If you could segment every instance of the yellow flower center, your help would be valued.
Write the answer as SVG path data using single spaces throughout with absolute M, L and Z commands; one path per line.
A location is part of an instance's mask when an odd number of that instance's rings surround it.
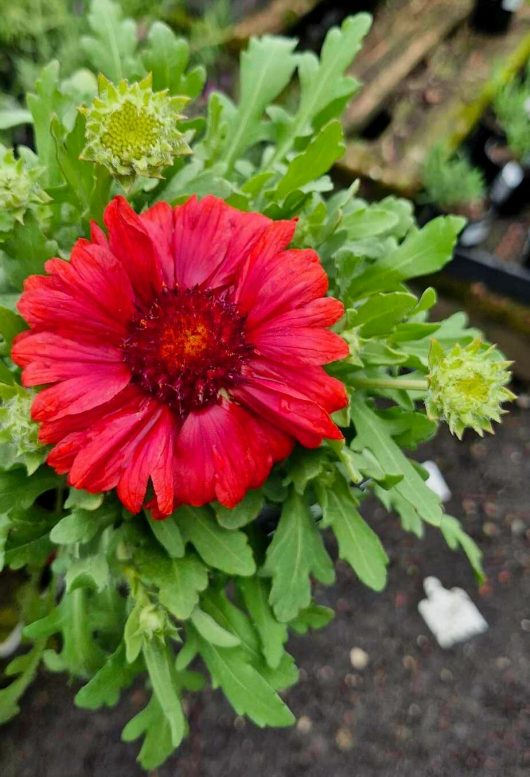
M 102 144 L 120 159 L 135 159 L 143 156 L 148 153 L 159 137 L 163 124 L 154 116 L 147 111 L 140 109 L 128 100 L 118 109 L 114 111 L 108 116 L 106 130 L 102 136 Z

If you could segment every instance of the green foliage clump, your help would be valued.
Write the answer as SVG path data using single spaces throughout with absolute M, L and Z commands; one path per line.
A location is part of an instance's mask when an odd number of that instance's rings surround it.
M 474 205 L 481 202 L 484 198 L 486 193 L 486 185 L 482 173 L 479 169 L 472 166 L 464 156 L 460 155 L 450 158 L 441 146 L 436 146 L 429 153 L 423 167 L 422 174 L 422 180 L 425 192 L 424 198 L 427 202 L 437 204 L 442 208 L 450 211 L 466 205 Z
M 497 95 L 494 102 L 494 109 L 499 122 L 506 136 L 509 149 L 518 160 L 527 160 L 530 155 L 530 68 L 521 80 L 514 80 L 504 86 Z

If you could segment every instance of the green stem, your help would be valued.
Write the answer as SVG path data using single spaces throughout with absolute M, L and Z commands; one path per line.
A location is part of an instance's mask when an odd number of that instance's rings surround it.
M 390 377 L 380 378 L 356 377 L 348 379 L 348 384 L 356 388 L 365 389 L 395 389 L 421 391 L 426 391 L 428 388 L 428 379 L 420 379 L 394 378 Z

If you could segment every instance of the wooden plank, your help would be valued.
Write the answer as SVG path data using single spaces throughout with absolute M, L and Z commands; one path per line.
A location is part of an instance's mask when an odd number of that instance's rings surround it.
M 414 72 L 397 87 L 392 100 L 387 99 L 386 104 L 392 115 L 391 123 L 376 141 L 351 140 L 339 168 L 351 177 L 364 177 L 408 196 L 414 195 L 420 187 L 420 172 L 425 156 L 434 144 L 442 142 L 453 148 L 457 147 L 472 129 L 493 97 L 498 86 L 523 66 L 530 56 L 530 7 L 524 6 L 507 34 L 503 36 L 488 36 L 480 35 L 463 26 L 457 33 L 439 45 L 421 72 Z
M 385 7 L 381 15 L 376 15 L 374 24 L 362 51 L 356 60 L 350 72 L 365 85 L 361 93 L 350 105 L 345 115 L 344 125 L 347 132 L 359 131 L 375 116 L 395 89 L 428 54 L 461 22 L 470 14 L 474 0 L 408 0 Z
M 295 24 L 304 16 L 314 9 L 322 0 L 271 0 L 266 7 L 253 13 L 239 23 L 235 25 L 230 36 L 230 46 L 240 47 L 247 42 L 250 37 L 266 34 L 279 34 Z

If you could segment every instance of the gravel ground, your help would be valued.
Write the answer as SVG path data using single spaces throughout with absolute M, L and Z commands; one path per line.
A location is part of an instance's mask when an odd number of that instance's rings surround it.
M 299 721 L 292 730 L 260 730 L 235 715 L 218 692 L 205 691 L 188 704 L 192 733 L 178 754 L 156 772 L 157 777 L 237 777 L 248 774 L 271 777 L 458 777 L 475 773 L 495 777 L 521 777 L 530 773 L 530 651 L 530 499 L 530 412 L 517 408 L 506 418 L 496 437 L 482 440 L 470 435 L 460 444 L 445 433 L 421 450 L 420 459 L 435 459 L 454 493 L 447 512 L 461 518 L 484 552 L 488 581 L 478 590 L 465 558 L 448 550 L 437 531 L 429 530 L 423 542 L 401 532 L 396 522 L 371 503 L 364 509 L 382 536 L 392 561 L 388 589 L 379 596 L 362 587 L 346 567 L 339 562 L 337 584 L 319 592 L 320 601 L 337 607 L 337 618 L 324 631 L 291 640 L 291 649 L 301 667 L 301 682 L 286 695 Z M 71 702 L 75 691 L 62 676 L 44 676 L 24 700 L 21 715 L 0 731 L 0 772 L 3 777 L 138 777 L 143 773 L 135 762 L 136 746 L 119 742 L 122 725 L 146 702 L 143 689 L 127 693 L 119 707 L 94 714 L 76 709 Z M 437 575 L 447 587 L 462 586 L 470 593 L 491 627 L 485 634 L 448 651 L 437 646 L 417 612 L 424 576 Z

